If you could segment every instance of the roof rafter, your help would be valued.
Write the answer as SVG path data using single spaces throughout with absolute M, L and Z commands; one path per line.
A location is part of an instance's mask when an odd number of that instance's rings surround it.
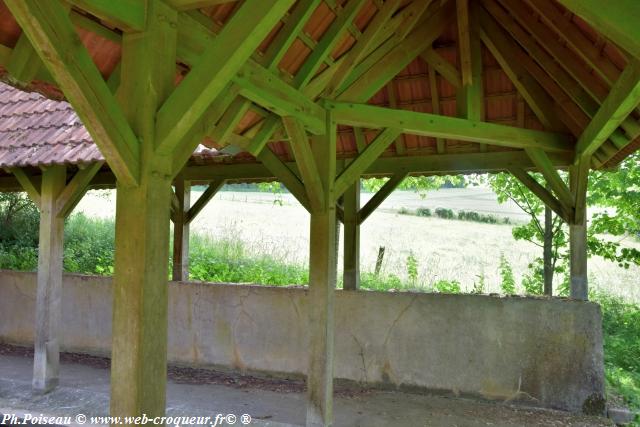
M 102 20 L 113 24 L 124 31 L 144 31 L 146 27 L 146 22 L 147 0 L 68 0 L 73 6 L 86 11 Z
M 345 56 L 344 60 L 341 62 L 326 89 L 327 96 L 330 96 L 334 94 L 361 59 L 364 57 L 365 53 L 373 47 L 375 41 L 385 28 L 384 24 L 389 20 L 400 4 L 401 0 L 389 0 L 383 4 L 367 27 L 363 35 Z
M 368 100 L 420 54 L 424 49 L 426 45 L 430 45 L 442 32 L 452 18 L 453 4 L 449 2 L 440 8 L 402 41 L 398 43 L 369 69 L 365 72 L 336 98 L 342 101 L 361 102 Z
M 293 2 L 293 0 L 266 0 L 258 2 L 245 2 L 205 50 L 195 65 L 158 111 L 156 133 L 158 141 L 157 149 L 161 152 L 171 152 L 179 142 L 199 120 L 224 86 L 227 85 L 249 58 Z M 225 57 L 225 62 L 219 59 Z
M 592 155 L 610 136 L 617 128 L 640 103 L 640 61 L 636 59 L 632 59 L 612 88 L 609 94 L 595 115 L 578 140 L 576 151 L 576 158 L 578 159 Z
M 518 60 L 517 52 L 520 48 L 498 25 L 486 12 L 481 11 L 479 17 L 481 21 L 480 37 L 506 74 L 540 121 L 547 130 L 558 131 L 565 128 L 562 122 L 554 112 L 556 106 L 552 97 L 547 94 L 544 90 L 529 73 L 525 64 Z
M 395 128 L 405 133 L 428 136 L 491 144 L 516 148 L 536 147 L 549 151 L 573 151 L 573 142 L 569 136 L 562 134 L 524 129 L 490 123 L 404 110 L 397 110 L 364 104 L 360 104 L 326 101 L 326 107 L 334 112 L 336 121 L 341 124 L 370 128 Z
M 366 0 L 349 0 L 347 4 L 341 12 L 336 17 L 328 29 L 323 35 L 318 44 L 313 50 L 294 77 L 294 87 L 301 88 L 306 86 L 313 77 L 320 66 L 341 40 L 341 37 L 348 28 Z
M 640 3 L 635 0 L 617 0 L 614 2 L 607 2 L 606 7 L 603 7 L 603 3 L 599 0 L 558 0 L 561 4 L 590 24 L 591 26 L 635 57 L 640 59 L 640 30 L 638 27 L 637 17 L 640 16 Z

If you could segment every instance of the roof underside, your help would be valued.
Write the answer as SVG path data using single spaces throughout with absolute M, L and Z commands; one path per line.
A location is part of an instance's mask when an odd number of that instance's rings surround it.
M 392 108 L 489 122 L 518 128 L 550 131 L 567 135 L 572 144 L 578 140 L 629 63 L 629 55 L 554 0 L 303 0 L 299 0 L 272 30 L 249 61 L 316 102 L 321 99 L 363 103 Z M 28 161 L 0 166 L 35 166 L 47 163 L 83 163 L 101 158 L 88 134 L 68 107 L 55 107 L 45 102 L 54 112 L 43 122 L 33 123 L 36 111 L 20 112 L 15 125 L 33 128 L 31 135 L 1 143 L 28 148 L 49 143 L 47 154 L 27 156 Z M 205 146 L 235 154 L 229 158 L 240 163 L 256 161 L 241 143 L 254 137 L 267 117 L 280 111 L 244 90 L 246 75 L 232 81 L 240 90 L 203 142 Z M 168 0 L 179 9 L 176 85 L 188 74 L 204 47 L 192 32 L 213 37 L 221 31 L 244 2 L 216 0 Z M 104 80 L 116 89 L 120 69 L 122 26 L 83 6 L 84 1 L 72 1 L 71 20 Z M 0 75 L 3 80 L 56 100 L 64 97 L 42 65 L 26 79 L 10 71 L 25 48 L 20 27 L 4 3 L 0 0 Z M 523 151 L 517 147 L 449 138 L 438 138 L 404 131 L 381 156 L 404 157 L 470 153 Z M 612 167 L 640 147 L 640 115 L 634 109 L 617 130 L 617 138 L 605 141 L 592 156 L 592 168 Z M 380 133 L 376 130 L 340 125 L 337 147 L 338 158 L 353 158 Z M 286 162 L 294 159 L 285 131 L 280 126 L 269 141 L 268 148 Z M 0 88 L 0 112 L 3 122 L 8 117 L 4 112 L 12 102 L 7 89 Z M 470 106 L 470 92 L 480 91 L 478 106 Z M 56 133 L 48 121 L 66 129 Z M 231 125 L 232 132 L 222 132 L 222 124 Z M 198 10 L 188 7 L 215 4 Z M 481 37 L 481 44 L 467 34 Z M 21 95 L 29 101 L 33 95 Z M 353 67 L 343 66 L 353 60 Z M 376 79 L 382 84 L 369 84 Z

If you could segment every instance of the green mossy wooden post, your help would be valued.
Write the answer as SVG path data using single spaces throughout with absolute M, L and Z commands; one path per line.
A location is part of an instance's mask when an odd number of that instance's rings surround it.
M 588 166 L 589 162 L 588 160 L 583 163 L 570 168 L 570 186 L 575 202 L 575 208 L 574 215 L 569 224 L 570 254 L 570 295 L 572 299 L 588 300 L 587 249 L 587 216 L 586 197 L 588 173 Z
M 306 425 L 310 427 L 333 425 L 333 373 L 334 351 L 334 307 L 336 279 L 336 245 L 335 241 L 336 211 L 334 184 L 336 165 L 335 155 L 337 130 L 330 113 L 327 113 L 326 135 L 313 144 L 314 158 L 321 184 L 320 192 L 322 193 L 319 206 L 311 210 L 310 231 L 310 254 L 308 306 L 309 312 L 309 366 L 307 376 L 307 410 Z
M 190 227 L 186 217 L 190 207 L 190 201 L 191 183 L 179 177 L 175 182 L 175 194 L 177 201 L 176 209 L 172 216 L 174 225 L 173 240 L 173 255 L 172 260 L 173 264 L 172 277 L 173 281 L 186 281 L 189 277 L 189 235 Z
M 343 258 L 344 262 L 343 267 L 343 290 L 358 290 L 360 283 L 360 226 L 358 218 L 358 213 L 360 206 L 360 181 L 359 179 L 347 189 L 343 196 L 344 202 L 344 251 Z
M 66 178 L 66 166 L 53 166 L 43 170 L 40 198 L 40 218 L 38 264 L 36 306 L 36 320 L 34 349 L 33 388 L 36 392 L 45 393 L 51 390 L 57 385 L 59 377 L 59 352 L 61 337 L 63 246 L 64 218 L 57 215 L 57 203 L 58 197 L 65 188 Z
M 177 12 L 160 1 L 148 1 L 146 32 L 123 34 L 122 81 L 117 95 L 127 120 L 140 141 L 141 163 L 137 186 L 117 181 L 115 267 L 113 283 L 113 316 L 110 413 L 114 416 L 163 416 L 165 412 L 167 355 L 168 270 L 171 187 L 173 177 L 171 156 L 159 156 L 156 151 L 157 140 L 155 130 L 156 112 L 173 88 L 175 69 Z

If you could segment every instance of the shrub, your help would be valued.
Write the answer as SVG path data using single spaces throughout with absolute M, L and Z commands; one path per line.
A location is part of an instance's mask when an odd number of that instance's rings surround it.
M 405 207 L 401 207 L 398 212 L 399 214 L 404 215 L 409 215 L 412 213 Z
M 412 251 L 407 258 L 407 274 L 411 282 L 414 284 L 417 282 L 418 276 L 418 262 L 413 253 Z
M 434 289 L 438 292 L 443 293 L 461 293 L 461 288 L 460 283 L 457 281 L 439 280 L 433 284 Z
M 454 214 L 453 210 L 445 208 L 436 208 L 435 211 L 435 215 L 439 217 L 439 218 L 448 219 L 452 219 L 454 218 Z
M 431 209 L 427 208 L 418 208 L 416 211 L 417 216 L 426 217 L 431 217 L 432 215 Z
M 504 255 L 505 254 L 501 254 L 500 261 L 499 269 L 499 273 L 501 278 L 501 283 L 500 285 L 503 293 L 510 295 L 515 293 L 515 281 L 511 265 Z

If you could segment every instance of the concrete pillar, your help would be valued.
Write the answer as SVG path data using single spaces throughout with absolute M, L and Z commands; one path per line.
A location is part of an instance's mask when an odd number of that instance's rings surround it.
M 185 281 L 189 279 L 189 222 L 187 222 L 185 217 L 190 207 L 190 197 L 191 187 L 190 182 L 178 178 L 175 182 L 175 193 L 177 197 L 178 203 L 177 209 L 174 214 L 173 253 L 173 264 L 172 279 L 175 281 Z
M 311 214 L 310 241 L 309 302 L 309 327 L 310 337 L 309 350 L 310 360 L 307 379 L 308 398 L 307 409 L 307 426 L 328 426 L 332 424 L 333 412 L 333 370 L 334 348 L 334 307 L 336 270 L 335 229 L 336 225 L 335 208 L 331 208 L 324 212 Z
M 167 349 L 168 265 L 166 261 L 168 257 L 171 180 L 169 176 L 157 171 L 143 173 L 141 186 L 130 188 L 117 185 L 115 269 L 113 284 L 113 308 L 111 386 L 111 416 L 129 416 L 145 414 L 151 417 L 164 415 L 165 404 Z
M 360 258 L 360 226 L 358 222 L 358 211 L 360 207 L 360 183 L 358 179 L 352 186 L 348 188 L 344 195 L 344 241 L 343 290 L 357 290 L 360 285 L 360 272 L 359 268 Z
M 59 196 L 65 187 L 66 175 L 66 168 L 62 166 L 53 166 L 43 170 L 40 199 L 40 217 L 36 309 L 36 316 L 34 351 L 33 388 L 36 392 L 45 393 L 51 390 L 57 385 L 59 377 L 59 350 L 61 338 L 60 331 L 62 300 L 63 244 L 64 219 L 57 216 L 56 204 Z

